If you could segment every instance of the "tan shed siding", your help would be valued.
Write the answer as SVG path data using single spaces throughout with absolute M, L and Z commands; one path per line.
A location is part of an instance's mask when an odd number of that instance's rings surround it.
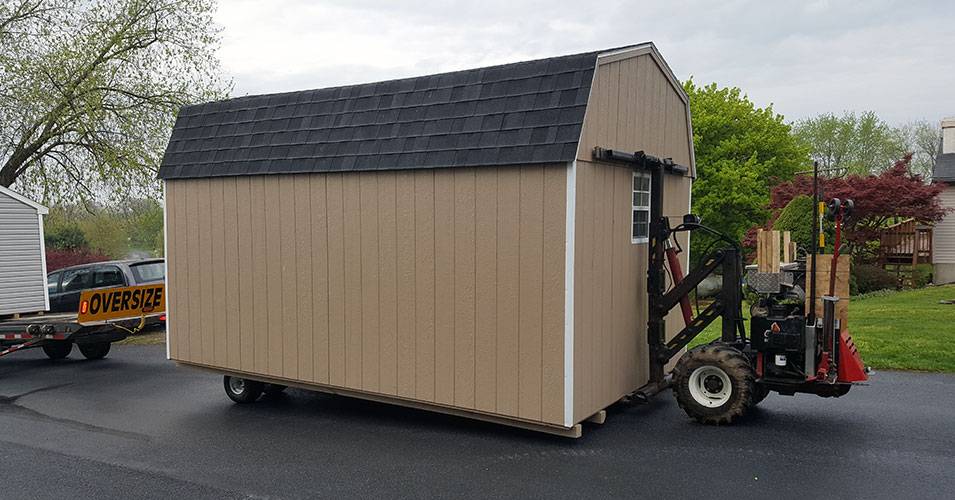
M 646 334 L 647 307 L 646 286 L 647 244 L 631 243 L 632 191 L 632 170 L 626 166 L 595 163 L 590 159 L 596 146 L 627 151 L 645 151 L 656 156 L 671 157 L 678 163 L 692 167 L 691 143 L 687 125 L 687 106 L 650 53 L 633 57 L 611 57 L 612 62 L 599 63 L 596 73 L 578 152 L 575 217 L 573 365 L 574 369 L 574 422 L 579 422 L 631 392 L 647 381 L 648 373 Z M 664 214 L 677 218 L 688 212 L 691 178 L 667 175 L 664 186 Z M 667 331 L 671 337 L 683 326 L 680 314 L 675 310 L 668 316 Z M 686 271 L 686 254 L 682 254 L 682 262 Z M 686 249 L 685 235 L 679 240 Z
M 955 263 L 955 213 L 950 213 L 941 221 L 935 225 L 933 232 L 933 263 L 940 264 L 950 264 Z M 940 200 L 943 207 L 955 209 L 955 185 L 949 184 L 940 196 Z
M 557 425 L 564 424 L 564 303 L 566 207 L 566 165 L 248 177 L 167 181 L 170 283 L 170 354 L 176 361 L 397 397 Z
M 591 161 L 593 148 L 599 147 L 631 151 L 643 150 L 655 156 L 670 157 L 679 164 L 690 166 L 692 145 L 688 136 L 687 109 L 679 93 L 650 54 L 599 64 L 595 75 L 578 151 L 578 160 Z

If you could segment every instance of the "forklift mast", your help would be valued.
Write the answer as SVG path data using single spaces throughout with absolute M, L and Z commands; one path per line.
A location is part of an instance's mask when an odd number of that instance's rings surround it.
M 742 250 L 738 241 L 702 224 L 698 217 L 688 214 L 674 227 L 664 212 L 664 181 L 666 175 L 685 176 L 689 169 L 666 158 L 659 158 L 640 151 L 633 153 L 595 148 L 592 155 L 599 161 L 625 164 L 650 175 L 650 205 L 647 280 L 647 334 L 649 375 L 647 383 L 631 395 L 641 402 L 672 386 L 677 403 L 692 417 L 705 424 L 729 424 L 741 417 L 773 391 L 786 395 L 802 392 L 835 398 L 847 393 L 852 384 L 867 380 L 865 368 L 851 338 L 835 317 L 835 304 L 839 301 L 832 288 L 837 261 L 830 268 L 830 292 L 824 299 L 821 316 L 815 305 L 816 257 L 821 241 L 820 204 L 816 203 L 813 225 L 814 240 L 810 258 L 810 305 L 804 308 L 806 293 L 792 278 L 807 272 L 805 260 L 787 263 L 787 268 L 767 273 L 753 271 L 749 287 L 760 297 L 752 304 L 749 339 L 744 326 Z M 677 255 L 680 243 L 673 237 L 679 232 L 701 231 L 725 243 L 724 247 L 705 254 L 699 264 L 684 277 Z M 722 273 L 722 285 L 715 299 L 694 317 L 687 297 L 702 281 L 715 272 Z M 832 199 L 827 211 L 836 228 L 836 247 L 833 258 L 838 259 L 840 230 L 843 219 L 852 209 L 852 201 Z M 720 339 L 684 352 L 684 348 L 718 317 L 722 319 Z M 683 310 L 684 328 L 667 340 L 666 315 L 679 304 Z M 667 364 L 679 355 L 679 363 L 667 374 Z M 819 195 L 814 180 L 814 197 L 818 201 Z
M 701 224 L 698 218 L 688 214 L 677 227 L 671 227 L 669 218 L 663 214 L 664 175 L 684 176 L 688 171 L 688 167 L 674 163 L 670 158 L 663 159 L 641 152 L 629 153 L 595 147 L 593 154 L 596 160 L 629 164 L 635 169 L 650 173 L 649 262 L 647 276 L 648 310 L 647 339 L 649 347 L 649 383 L 635 393 L 638 397 L 647 398 L 665 389 L 668 384 L 665 371 L 666 364 L 718 317 L 722 317 L 721 341 L 728 344 L 743 344 L 746 338 L 742 315 L 742 270 L 741 249 L 738 243 Z M 727 242 L 727 247 L 715 251 L 704 257 L 701 265 L 694 269 L 668 291 L 666 289 L 666 256 L 670 239 L 674 233 L 702 230 Z M 719 269 L 723 272 L 723 285 L 718 297 L 670 340 L 666 339 L 666 315 L 706 278 Z

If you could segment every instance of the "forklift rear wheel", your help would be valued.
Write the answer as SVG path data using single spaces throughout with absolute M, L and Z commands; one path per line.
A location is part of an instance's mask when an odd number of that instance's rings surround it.
M 230 376 L 224 376 L 224 387 L 228 397 L 237 403 L 246 404 L 255 402 L 261 396 L 266 386 L 261 382 Z
M 266 384 L 264 388 L 264 393 L 268 396 L 276 396 L 284 392 L 287 388 L 287 386 L 276 384 Z
M 712 425 L 730 424 L 744 416 L 752 406 L 756 389 L 754 372 L 748 359 L 738 350 L 729 346 L 718 344 L 707 344 L 689 351 L 683 355 L 673 371 L 673 391 L 678 404 L 689 416 L 702 423 Z
M 44 352 L 50 359 L 57 360 L 66 358 L 71 353 L 73 345 L 71 341 L 52 341 L 43 345 L 42 348 Z
M 89 360 L 96 360 L 104 358 L 110 352 L 111 342 L 95 342 L 97 343 L 79 344 L 77 345 L 82 355 Z

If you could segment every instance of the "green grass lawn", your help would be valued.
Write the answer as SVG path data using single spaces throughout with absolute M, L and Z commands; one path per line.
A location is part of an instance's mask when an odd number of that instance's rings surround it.
M 118 345 L 159 345 L 165 343 L 165 329 L 161 327 L 154 327 L 130 336 L 123 340 L 116 343 Z
M 893 369 L 947 372 L 955 372 L 955 305 L 940 304 L 940 300 L 955 300 L 955 284 L 912 290 L 882 292 L 852 299 L 849 308 L 849 330 L 866 364 L 878 369 Z M 719 337 L 719 321 L 715 321 L 690 346 L 701 344 Z M 748 320 L 748 305 L 743 312 Z

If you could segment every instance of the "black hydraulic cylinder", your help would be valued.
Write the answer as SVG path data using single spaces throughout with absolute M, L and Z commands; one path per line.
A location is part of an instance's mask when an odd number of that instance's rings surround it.
M 737 317 L 742 299 L 742 292 L 741 288 L 742 278 L 740 272 L 740 259 L 738 250 L 732 246 L 724 249 L 722 286 L 721 295 L 725 309 L 722 315 L 722 323 L 721 338 L 723 342 L 731 343 L 737 340 L 738 323 L 742 319 Z

